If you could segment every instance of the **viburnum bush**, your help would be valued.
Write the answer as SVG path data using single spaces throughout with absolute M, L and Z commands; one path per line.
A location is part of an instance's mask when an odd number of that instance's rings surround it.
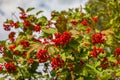
M 82 8 L 70 9 L 66 11 L 59 11 L 61 12 L 53 11 L 51 13 L 51 17 L 52 18 L 48 19 L 44 16 L 38 17 L 42 11 L 38 11 L 37 13 L 33 14 L 29 12 L 35 8 L 29 8 L 25 10 L 19 6 L 20 12 L 19 19 L 18 17 L 17 21 L 13 20 L 8 20 L 8 19 L 4 22 L 3 27 L 5 31 L 9 31 L 8 39 L 0 41 L 0 52 L 1 56 L 0 61 L 0 74 L 2 74 L 2 79 L 9 77 L 14 80 L 38 80 L 42 79 L 51 80 L 112 80 L 117 79 L 120 75 L 120 32 L 119 34 L 120 28 L 120 0 L 98 0 L 94 1 L 90 0 L 86 5 L 85 9 L 86 13 L 82 12 Z

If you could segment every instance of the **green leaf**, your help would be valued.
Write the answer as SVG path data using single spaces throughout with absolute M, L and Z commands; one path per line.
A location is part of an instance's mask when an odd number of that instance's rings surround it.
M 1 56 L 0 61 L 0 63 L 3 63 L 5 61 Z
M 64 53 L 62 54 L 61 55 L 62 59 L 65 61 L 66 61 L 66 57 Z
M 47 18 L 45 16 L 41 16 L 43 17 L 38 18 L 36 23 L 39 24 L 43 25 L 48 23 Z
M 95 67 L 89 64 L 87 64 L 85 65 L 91 69 L 94 69 Z
M 99 74 L 101 73 L 97 70 L 96 69 L 93 65 L 87 64 L 85 65 L 93 71 L 92 73 Z
M 99 66 L 101 62 L 99 61 L 98 60 L 95 64 L 95 67 Z
M 4 58 L 7 62 L 8 61 L 13 59 L 13 56 L 9 50 L 7 50 L 4 52 L 5 56 Z
M 24 50 L 22 45 L 18 45 L 14 50 L 17 50 L 21 52 L 24 51 Z
M 24 9 L 20 7 L 18 7 L 19 10 L 23 12 L 24 12 Z
M 49 55 L 53 55 L 55 53 L 60 51 L 54 46 L 50 46 L 49 48 L 48 46 L 48 53 Z
M 7 40 L 2 40 L 1 42 L 0 40 L 0 44 L 5 45 L 6 41 Z
M 108 57 L 108 61 L 110 61 L 116 63 L 117 61 L 117 59 L 115 57 L 111 56 L 112 57 Z
M 82 75 L 86 77 L 88 76 L 88 72 L 86 68 L 83 68 L 83 70 Z
M 30 71 L 32 73 L 36 73 L 36 69 L 38 68 L 39 64 L 38 62 L 34 62 L 31 66 Z
M 120 76 L 120 72 L 118 72 L 117 71 L 116 76 Z
M 25 11 L 28 12 L 29 12 L 35 9 L 36 8 L 32 7 L 30 8 L 29 8 Z
M 57 29 L 55 28 L 48 28 L 50 29 L 43 28 L 42 31 L 46 33 L 51 34 L 57 33 Z
M 42 11 L 41 10 L 37 12 L 36 15 L 38 15 L 44 11 Z

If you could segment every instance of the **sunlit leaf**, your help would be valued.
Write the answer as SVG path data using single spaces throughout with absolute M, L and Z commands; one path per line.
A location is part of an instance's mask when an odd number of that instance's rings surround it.
M 30 8 L 29 8 L 25 11 L 28 12 L 29 12 L 35 9 L 34 7 Z
M 22 7 L 18 7 L 19 10 L 23 12 L 24 12 L 24 9 Z
M 41 10 L 37 12 L 36 15 L 38 15 L 44 11 L 42 11 Z

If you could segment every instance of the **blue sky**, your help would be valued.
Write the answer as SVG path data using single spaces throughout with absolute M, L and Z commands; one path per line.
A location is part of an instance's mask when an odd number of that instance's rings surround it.
M 57 10 L 58 11 L 63 10 L 67 10 L 68 8 L 72 8 L 79 7 L 80 5 L 84 6 L 84 4 L 89 0 L 0 0 L 0 40 L 6 39 L 7 38 L 7 34 L 10 32 L 7 32 L 2 29 L 2 25 L 5 20 L 8 19 L 14 19 L 12 15 L 12 13 L 15 13 L 17 15 L 19 12 L 17 8 L 18 6 L 22 7 L 26 9 L 30 7 L 34 7 L 37 8 L 33 11 L 43 10 L 45 12 L 41 14 L 49 17 L 50 16 L 50 12 L 53 10 Z

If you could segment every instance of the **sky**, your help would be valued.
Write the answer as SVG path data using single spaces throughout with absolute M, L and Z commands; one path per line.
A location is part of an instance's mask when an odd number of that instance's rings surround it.
M 8 39 L 6 38 L 8 37 L 7 34 L 10 33 L 3 30 L 3 26 L 2 26 L 4 21 L 7 19 L 14 19 L 12 20 L 16 19 L 12 16 L 13 13 L 17 15 L 18 15 L 19 11 L 17 8 L 19 6 L 24 8 L 25 9 L 29 8 L 30 7 L 35 7 L 34 13 L 35 12 L 41 10 L 45 11 L 41 14 L 44 15 L 48 17 L 50 17 L 50 12 L 54 10 L 60 11 L 63 10 L 67 10 L 69 8 L 75 8 L 80 6 L 81 4 L 84 8 L 84 4 L 89 0 L 0 0 L 0 40 Z

